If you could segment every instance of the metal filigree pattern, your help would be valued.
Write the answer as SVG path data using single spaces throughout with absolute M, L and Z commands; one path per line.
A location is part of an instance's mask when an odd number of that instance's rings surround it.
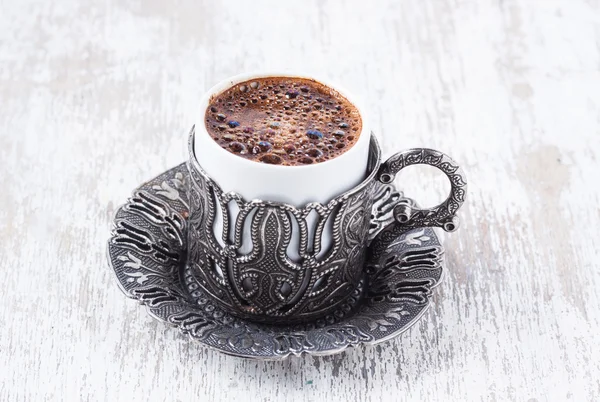
M 391 183 L 399 171 L 411 165 L 426 164 L 437 168 L 443 172 L 449 180 L 451 188 L 450 193 L 446 200 L 433 208 L 420 209 L 413 202 L 412 206 L 407 202 L 399 202 L 393 208 L 393 220 L 384 228 L 378 234 L 371 246 L 371 253 L 376 256 L 383 252 L 386 243 L 403 232 L 421 227 L 439 227 L 449 232 L 455 231 L 459 225 L 459 220 L 456 213 L 465 200 L 467 187 L 466 177 L 459 166 L 448 156 L 441 152 L 425 148 L 405 150 L 395 154 L 380 166 L 378 174 L 378 180 L 383 183 Z
M 247 319 L 272 323 L 308 321 L 323 316 L 337 308 L 359 285 L 364 276 L 363 269 L 367 247 L 371 214 L 375 191 L 381 186 L 375 179 L 380 159 L 379 147 L 373 138 L 370 157 L 370 176 L 360 185 L 350 191 L 335 198 L 325 205 L 312 203 L 301 209 L 287 204 L 267 202 L 258 200 L 246 201 L 237 193 L 225 193 L 203 170 L 193 155 L 193 132 L 190 138 L 189 182 L 190 208 L 188 239 L 188 263 L 199 287 L 224 309 Z M 322 250 L 320 238 L 330 221 L 332 245 L 328 250 Z M 251 246 L 248 252 L 242 252 L 244 227 L 250 227 Z M 317 224 L 312 228 L 308 219 L 310 214 L 317 215 Z M 291 247 L 300 257 L 294 261 L 289 255 Z M 300 241 L 291 244 L 294 229 Z M 222 225 L 216 224 L 219 214 Z M 215 236 L 215 228 L 222 231 Z
M 425 227 L 440 227 L 447 231 L 457 230 L 458 224 L 456 213 L 465 200 L 467 185 L 465 176 L 460 167 L 448 156 L 441 152 L 425 148 L 417 148 L 396 153 L 379 167 L 378 179 L 383 183 L 391 183 L 397 173 L 406 167 L 421 164 L 429 165 L 437 168 L 443 172 L 449 180 L 451 187 L 450 194 L 446 200 L 434 208 L 424 209 L 412 208 L 405 220 L 399 219 L 398 214 L 402 208 L 396 207 L 394 213 L 397 221 L 403 224 L 404 228 Z
M 374 202 L 372 208 L 369 231 L 368 237 L 370 242 L 386 227 L 395 221 L 394 212 L 394 207 L 400 203 L 408 203 L 408 205 L 413 205 L 412 200 L 405 198 L 401 192 L 397 191 L 394 185 L 382 185 L 377 187 L 377 190 L 374 195 Z
M 184 187 L 189 178 L 186 166 L 182 164 L 143 184 L 116 214 L 111 238 L 108 244 L 108 260 L 124 293 L 147 307 L 150 314 L 156 319 L 179 328 L 181 332 L 204 345 L 228 354 L 255 359 L 279 359 L 304 353 L 322 355 L 337 353 L 350 346 L 373 344 L 393 338 L 414 324 L 429 306 L 432 289 L 438 284 L 442 275 L 443 249 L 431 228 L 417 229 L 406 232 L 388 242 L 378 257 L 366 260 L 366 281 L 361 281 L 345 300 L 323 317 L 312 322 L 294 325 L 276 326 L 251 322 L 229 314 L 198 283 L 193 274 L 195 269 L 185 264 L 187 249 L 186 243 L 190 200 Z M 377 199 L 374 204 L 383 205 L 390 201 Z

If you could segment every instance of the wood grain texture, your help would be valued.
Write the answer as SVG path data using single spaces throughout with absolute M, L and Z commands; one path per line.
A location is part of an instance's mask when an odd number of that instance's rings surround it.
M 0 256 L 3 289 L 0 293 L 0 401 L 76 400 L 89 401 L 289 400 L 322 401 L 439 400 L 591 401 L 600 399 L 600 7 L 596 1 L 509 0 L 297 1 L 172 1 L 67 0 L 0 2 Z M 412 146 L 427 146 L 445 151 L 465 167 L 470 187 L 461 230 L 447 237 L 447 275 L 422 321 L 401 337 L 375 347 L 363 347 L 327 358 L 301 357 L 279 362 L 253 362 L 225 356 L 188 342 L 180 333 L 153 321 L 144 310 L 122 296 L 104 259 L 112 215 L 139 183 L 184 160 L 183 145 L 202 92 L 221 79 L 240 72 L 289 68 L 335 80 L 363 98 L 386 154 Z M 441 199 L 447 186 L 427 169 L 416 169 L 410 174 L 427 185 L 400 179 L 409 194 L 426 203 Z

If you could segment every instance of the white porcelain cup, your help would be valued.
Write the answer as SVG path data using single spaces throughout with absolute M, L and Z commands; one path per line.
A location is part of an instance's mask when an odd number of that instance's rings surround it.
M 300 209 L 309 203 L 326 204 L 332 199 L 360 184 L 367 175 L 367 166 L 371 135 L 367 116 L 359 101 L 347 91 L 327 81 L 303 75 L 286 73 L 246 73 L 229 78 L 213 86 L 202 98 L 195 123 L 194 152 L 201 167 L 221 188 L 224 192 L 234 192 L 240 195 L 247 201 L 258 199 L 289 204 Z M 362 128 L 357 142 L 349 149 L 335 158 L 316 164 L 296 166 L 288 166 L 265 164 L 240 157 L 224 149 L 212 139 L 205 126 L 205 114 L 213 98 L 228 89 L 242 82 L 268 77 L 294 77 L 314 80 L 330 88 L 344 97 L 357 108 L 362 120 Z M 321 244 L 323 251 L 327 250 L 332 244 L 330 228 L 326 227 L 321 238 Z M 318 221 L 316 216 L 307 216 L 308 231 L 314 233 Z M 215 233 L 218 240 L 222 231 L 222 216 L 218 215 L 214 225 Z M 289 257 L 294 260 L 298 260 L 300 256 L 296 250 L 290 248 Z M 240 252 L 246 252 L 251 243 L 247 240 Z M 235 219 L 237 210 L 229 210 L 230 218 Z M 249 227 L 244 229 L 244 238 L 250 238 Z M 297 241 L 297 234 L 295 230 L 292 241 Z
M 364 109 L 353 95 L 337 86 L 323 80 L 296 74 L 282 73 L 255 73 L 238 75 L 220 82 L 211 88 L 202 98 L 196 120 L 194 150 L 199 163 L 209 176 L 213 178 L 225 192 L 233 191 L 239 194 L 247 200 L 258 199 L 286 203 L 302 209 L 307 203 L 316 202 L 325 204 L 330 200 L 359 184 L 366 177 L 370 135 L 370 130 Z M 268 77 L 292 77 L 313 79 L 339 93 L 357 108 L 362 119 L 362 129 L 356 144 L 337 157 L 324 162 L 308 165 L 294 166 L 271 165 L 249 160 L 231 153 L 224 149 L 211 138 L 205 127 L 205 113 L 213 97 L 241 82 Z

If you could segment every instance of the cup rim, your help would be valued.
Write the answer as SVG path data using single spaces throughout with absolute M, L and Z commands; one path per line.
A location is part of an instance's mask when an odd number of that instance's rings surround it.
M 335 158 L 326 161 L 308 165 L 267 165 L 269 169 L 279 170 L 283 169 L 287 170 L 304 171 L 309 174 L 314 170 L 323 168 L 336 163 L 340 158 L 349 157 L 360 150 L 359 143 L 369 141 L 372 133 L 368 125 L 368 117 L 365 109 L 360 101 L 349 91 L 330 80 L 326 80 L 303 73 L 291 71 L 285 71 L 283 72 L 250 72 L 238 74 L 223 80 L 214 85 L 202 96 L 199 107 L 199 115 L 196 120 L 196 134 L 200 134 L 209 137 L 210 141 L 205 141 L 211 144 L 211 152 L 216 152 L 228 157 L 235 157 L 239 159 L 238 163 L 243 165 L 261 163 L 256 161 L 246 159 L 233 154 L 220 146 L 209 134 L 204 125 L 205 114 L 213 97 L 234 86 L 242 82 L 254 79 L 273 77 L 285 77 L 306 79 L 315 81 L 336 91 L 352 104 L 359 112 L 362 122 L 361 131 L 357 142 L 350 148 Z

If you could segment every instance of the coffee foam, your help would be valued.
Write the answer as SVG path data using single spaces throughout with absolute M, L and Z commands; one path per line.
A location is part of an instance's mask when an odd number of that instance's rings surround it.
M 362 129 L 362 120 L 356 107 L 335 90 L 313 80 L 293 77 L 269 77 L 242 82 L 211 98 L 205 114 L 205 125 L 210 136 L 223 148 L 241 157 L 263 163 L 297 166 L 323 162 L 337 157 L 352 147 L 357 141 Z

